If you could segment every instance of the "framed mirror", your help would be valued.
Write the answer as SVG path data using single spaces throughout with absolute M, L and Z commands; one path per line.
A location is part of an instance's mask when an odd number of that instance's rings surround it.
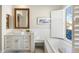
M 8 13 L 6 16 L 6 28 L 9 29 L 9 25 L 10 15 Z
M 15 19 L 14 24 L 15 24 L 15 28 L 20 29 L 28 29 L 29 27 L 29 8 L 15 8 L 14 10 L 14 14 L 15 18 L 13 19 Z

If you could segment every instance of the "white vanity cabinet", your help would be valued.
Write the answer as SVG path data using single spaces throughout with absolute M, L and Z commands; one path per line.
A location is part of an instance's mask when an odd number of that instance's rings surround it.
M 5 35 L 4 38 L 4 48 L 5 52 L 8 51 L 13 51 L 22 50 L 26 50 L 30 51 L 31 49 L 31 35 L 27 34 L 28 35 Z

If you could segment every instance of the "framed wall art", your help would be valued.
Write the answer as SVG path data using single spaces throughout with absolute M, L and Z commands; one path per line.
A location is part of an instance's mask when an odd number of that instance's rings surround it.
M 37 24 L 50 24 L 50 18 L 39 17 L 38 19 L 37 17 Z

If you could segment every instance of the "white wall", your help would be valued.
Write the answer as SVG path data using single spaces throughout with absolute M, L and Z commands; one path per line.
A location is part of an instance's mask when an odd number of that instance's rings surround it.
M 47 24 L 43 25 L 41 25 L 37 24 L 37 18 L 40 17 L 46 17 L 50 18 L 50 14 L 51 10 L 58 9 L 57 7 L 53 6 L 31 6 L 30 9 L 30 18 L 31 16 L 30 21 L 30 23 L 31 27 L 30 25 L 31 29 L 33 29 L 36 35 L 37 33 L 38 35 L 39 36 L 35 35 L 35 40 L 40 40 L 38 39 L 43 40 L 48 39 L 50 32 L 49 34 L 50 29 L 50 25 L 49 24 L 45 25 Z M 36 36 L 37 36 L 37 37 L 36 38 Z
M 43 25 L 45 24 L 41 25 L 37 24 L 37 18 L 40 17 L 48 17 L 49 19 L 50 15 L 50 11 L 54 8 L 51 6 L 30 6 L 30 26 L 32 30 L 35 34 L 35 40 L 44 40 L 48 38 L 49 36 L 49 27 L 50 29 L 49 24 L 45 25 L 47 24 Z

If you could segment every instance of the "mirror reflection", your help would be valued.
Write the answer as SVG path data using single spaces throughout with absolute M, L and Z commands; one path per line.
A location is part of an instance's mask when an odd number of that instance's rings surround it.
M 29 28 L 29 9 L 20 9 L 16 8 L 15 11 L 15 28 L 25 28 L 23 29 Z

